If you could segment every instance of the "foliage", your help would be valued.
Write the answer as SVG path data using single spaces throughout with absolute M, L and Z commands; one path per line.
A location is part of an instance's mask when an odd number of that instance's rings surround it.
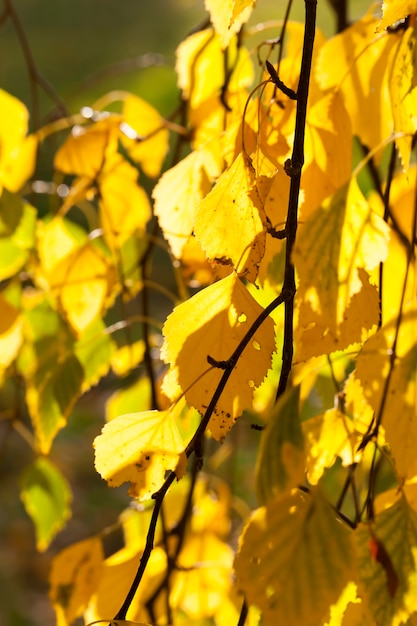
M 417 329 L 416 270 L 417 212 L 415 141 L 417 130 L 417 1 L 384 2 L 382 20 L 372 7 L 365 16 L 327 40 L 315 27 L 316 1 L 305 0 L 305 25 L 285 20 L 258 27 L 247 26 L 254 0 L 205 0 L 211 22 L 189 35 L 178 47 L 176 68 L 181 96 L 179 108 L 168 119 L 134 93 L 111 92 L 76 115 L 61 117 L 29 131 L 29 113 L 23 102 L 0 90 L 0 347 L 0 372 L 4 388 L 17 389 L 2 419 L 31 443 L 32 454 L 20 479 L 21 499 L 35 526 L 37 549 L 44 552 L 70 517 L 72 496 L 69 482 L 49 456 L 59 431 L 65 430 L 78 399 L 107 379 L 117 388 L 106 403 L 106 423 L 94 441 L 95 468 L 111 488 L 129 482 L 133 505 L 122 512 L 115 526 L 67 547 L 53 556 L 50 574 L 50 598 L 59 626 L 68 626 L 82 615 L 86 623 L 230 624 L 379 625 L 414 624 L 417 620 Z M 259 444 L 253 485 L 260 506 L 236 519 L 236 497 L 209 467 L 213 441 L 227 444 L 230 430 L 248 427 L 243 415 L 253 422 L 250 434 Z M 175 276 L 174 293 L 152 281 L 152 268 L 162 248 Z M 175 303 L 163 323 L 150 317 L 149 302 L 154 287 Z M 41 186 L 37 167 L 51 135 L 55 140 L 51 180 Z M 121 528 L 124 546 L 107 554 L 103 538 Z M 266 41 L 253 44 L 261 30 Z M 269 27 L 279 39 L 265 37 Z

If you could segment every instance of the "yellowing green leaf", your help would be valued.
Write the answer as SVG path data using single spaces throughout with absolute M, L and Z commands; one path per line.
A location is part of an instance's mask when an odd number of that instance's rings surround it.
M 147 411 L 143 413 L 134 413 L 120 416 L 105 425 L 101 434 L 94 441 L 96 469 L 111 487 L 116 487 L 125 482 L 131 482 L 130 494 L 141 499 L 147 499 L 163 485 L 166 471 L 175 470 L 185 449 L 185 445 L 179 433 L 172 411 Z
M 88 127 L 80 126 L 75 126 L 70 136 L 58 150 L 55 155 L 54 166 L 57 170 L 67 174 L 72 174 L 94 180 L 101 170 L 105 162 L 106 157 L 117 151 L 117 139 L 119 130 L 118 128 L 121 120 L 119 116 L 112 115 Z
M 137 138 L 129 140 L 128 136 L 122 136 L 122 140 L 127 150 L 129 155 L 135 162 L 139 163 L 146 175 L 152 178 L 157 177 L 160 173 L 163 162 L 168 151 L 168 146 L 169 135 L 168 131 L 164 126 L 164 122 L 157 110 L 144 100 L 136 96 L 129 94 L 123 104 L 123 115 L 125 123 L 129 125 L 137 134 Z
M 392 113 L 390 105 L 388 71 L 392 51 L 399 39 L 397 35 L 382 36 L 374 34 L 377 22 L 370 11 L 368 14 L 334 37 L 325 42 L 320 50 L 316 67 L 316 77 L 322 89 L 335 89 L 341 92 L 351 121 L 353 134 L 358 136 L 364 145 L 371 149 L 389 137 L 393 129 Z
M 28 126 L 28 111 L 22 102 L 4 90 L 0 89 L 0 118 L 2 122 L 0 126 L 0 194 L 4 185 L 11 192 L 18 191 L 26 180 L 31 176 L 35 168 L 37 141 L 34 136 L 25 137 Z
M 103 231 L 103 235 L 110 248 L 118 250 L 121 246 L 132 234 L 137 233 L 143 235 L 145 231 L 147 222 L 150 217 L 150 203 L 147 195 L 143 188 L 137 184 L 137 170 L 127 162 L 121 161 L 116 167 L 111 166 L 103 171 L 99 179 L 100 193 L 100 220 Z
M 389 626 L 393 624 L 408 623 L 407 618 L 415 611 L 417 592 L 417 514 L 408 504 L 403 496 L 398 502 L 378 515 L 370 528 L 364 525 L 359 526 L 355 533 L 356 537 L 360 578 L 359 595 L 365 596 L 369 608 L 369 612 L 379 626 Z
M 27 380 L 26 401 L 35 432 L 37 450 L 43 454 L 47 454 L 57 433 L 64 427 L 75 403 L 81 393 L 84 373 L 80 363 L 74 355 L 69 355 L 56 362 L 57 355 L 52 349 L 49 355 L 49 359 L 44 361 L 35 374 Z M 42 345 L 46 348 L 47 342 Z
M 82 335 L 74 345 L 74 354 L 78 359 L 83 369 L 84 377 L 83 375 L 82 391 L 84 392 L 92 386 L 97 384 L 102 377 L 106 375 L 110 368 L 115 348 L 110 336 L 106 331 L 105 325 L 101 319 L 96 319 L 85 329 Z
M 378 416 L 382 413 L 382 425 L 385 430 L 385 437 L 395 462 L 398 474 L 403 478 L 411 478 L 417 475 L 417 458 L 415 452 L 417 445 L 417 418 L 416 405 L 417 383 L 417 311 L 410 306 L 403 312 L 395 347 L 394 343 L 398 321 L 397 317 L 387 322 L 367 341 L 358 357 L 355 378 L 360 382 L 365 398 Z M 391 352 L 395 348 L 395 359 L 391 358 Z
M 417 13 L 417 0 L 384 0 L 382 7 L 383 12 L 383 16 L 377 27 L 377 31 L 384 29 L 398 21 L 403 19 L 413 13 Z
M 248 603 L 256 605 L 261 609 L 263 624 L 270 626 L 285 622 L 289 626 L 300 624 L 312 626 L 321 622 L 328 612 L 331 605 L 336 601 L 352 574 L 354 560 L 352 540 L 348 530 L 338 521 L 332 508 L 318 490 L 309 495 L 294 491 L 281 494 L 266 506 L 256 510 L 244 529 L 235 563 L 238 589 L 244 592 Z
M 416 43 L 417 29 L 416 24 L 413 28 L 408 28 L 401 39 L 393 61 L 390 76 L 390 91 L 394 122 L 394 129 L 396 133 L 404 133 L 408 136 L 396 138 L 396 143 L 401 156 L 403 166 L 407 171 L 409 166 L 413 139 L 413 135 L 417 130 L 417 47 Z
M 296 487 L 304 482 L 305 476 L 305 464 L 304 441 L 299 420 L 299 398 L 300 388 L 298 386 L 292 388 L 282 396 L 274 407 L 263 432 L 257 459 L 256 470 L 257 493 L 260 504 L 266 504 L 280 492 Z
M 154 209 L 164 235 L 170 246 L 173 255 L 177 258 L 181 258 L 183 249 L 194 229 L 195 217 L 200 203 L 205 194 L 209 191 L 209 183 L 204 165 L 206 156 L 204 151 L 193 151 L 177 164 L 162 175 L 152 193 L 155 203 Z
M 256 278 L 265 249 L 265 214 L 254 186 L 255 182 L 253 174 L 245 162 L 244 156 L 240 154 L 228 170 L 221 175 L 212 191 L 204 198 L 199 207 L 195 225 L 195 236 L 210 259 L 227 264 L 233 264 L 238 274 L 253 282 Z
M 84 245 L 78 248 L 71 254 L 67 256 L 54 266 L 48 277 L 50 285 L 57 295 L 68 320 L 77 333 L 83 332 L 91 322 L 97 318 L 103 310 L 112 291 L 116 279 L 115 270 L 93 242 L 89 241 Z
M 378 301 L 376 289 L 369 282 L 368 273 L 387 257 L 388 226 L 371 209 L 361 192 L 354 178 L 350 183 L 336 193 L 299 228 L 293 256 L 300 282 L 298 296 L 300 302 L 299 329 L 302 344 L 297 357 L 300 360 L 346 347 L 352 343 L 363 339 L 362 333 L 378 322 Z
M 113 393 L 106 402 L 106 421 L 108 422 L 121 415 L 131 413 L 135 411 L 141 412 L 149 411 L 151 404 L 151 392 L 149 378 L 144 377 L 124 389 L 120 389 Z
M 16 195 L 9 193 L 5 188 L 0 198 L 0 256 L 1 260 L 0 269 L 0 279 L 3 280 L 12 276 L 18 272 L 25 264 L 29 256 L 30 251 L 34 246 L 35 242 L 36 210 Z
M 25 469 L 21 477 L 21 498 L 28 514 L 31 518 L 35 526 L 37 549 L 42 552 L 46 550 L 55 536 L 63 527 L 70 516 L 71 490 L 67 481 L 58 469 L 49 459 L 40 457 L 31 465 Z
M 209 365 L 207 360 L 208 356 L 220 361 L 229 359 L 251 326 L 263 310 L 250 294 L 236 275 L 233 273 L 201 291 L 187 301 L 176 307 L 165 323 L 163 330 L 165 340 L 161 354 L 164 361 L 171 364 L 171 374 L 184 393 L 188 404 L 195 407 L 200 413 L 204 413 L 223 374 L 223 370 Z M 246 407 L 251 406 L 254 388 L 260 385 L 270 367 L 272 354 L 275 349 L 274 330 L 274 322 L 269 316 L 254 335 L 240 357 L 217 404 L 209 425 L 212 434 L 218 440 L 222 440 Z
M 253 6 L 256 0 L 205 0 L 205 6 L 210 15 L 212 24 L 220 38 L 223 48 L 226 48 L 232 36 L 240 30 L 243 24 L 247 22 L 251 14 Z
M 50 586 L 49 596 L 56 614 L 57 626 L 70 626 L 75 619 L 81 616 L 91 596 L 96 589 L 101 577 L 104 557 L 101 541 L 97 538 L 92 538 L 74 544 L 63 550 L 53 559 L 49 578 Z

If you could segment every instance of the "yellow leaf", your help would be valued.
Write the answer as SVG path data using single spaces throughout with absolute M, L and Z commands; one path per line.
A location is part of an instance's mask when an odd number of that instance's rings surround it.
M 408 617 L 416 610 L 417 584 L 417 514 L 408 504 L 405 498 L 401 497 L 395 504 L 378 515 L 370 527 L 361 524 L 355 532 L 358 557 L 358 569 L 361 581 L 358 591 L 360 596 L 364 597 L 367 602 L 370 615 L 378 626 L 398 625 L 405 622 L 408 624 Z
M 36 158 L 37 141 L 34 135 L 25 137 L 28 126 L 28 111 L 24 104 L 19 100 L 0 88 L 0 118 L 2 122 L 0 126 L 0 195 L 4 185 L 10 191 L 14 192 L 19 190 L 27 179 L 31 176 L 35 168 Z
M 172 410 L 167 411 L 147 411 L 143 413 L 134 413 L 120 416 L 105 425 L 101 434 L 94 441 L 96 469 L 111 487 L 116 487 L 125 482 L 131 482 L 129 493 L 140 499 L 147 499 L 163 485 L 166 471 L 175 470 L 186 446 L 179 433 Z
M 231 586 L 231 573 L 233 561 L 233 553 L 232 548 L 209 531 L 201 534 L 193 534 L 186 539 L 179 556 L 177 572 L 173 574 L 170 598 L 173 607 L 182 611 L 192 620 L 212 617 L 220 608 L 229 595 Z
M 199 207 L 195 224 L 195 235 L 209 258 L 225 264 L 233 264 L 237 272 L 250 281 L 254 282 L 265 250 L 265 213 L 257 194 L 253 172 L 246 164 L 243 155 L 240 154 L 228 170 L 221 175 L 212 191 L 204 198 Z
M 258 606 L 262 613 L 262 623 L 268 626 L 279 624 L 313 626 L 321 622 L 328 612 L 331 605 L 336 601 L 352 574 L 354 560 L 350 533 L 337 519 L 334 511 L 317 489 L 310 496 L 294 490 L 280 495 L 266 506 L 256 510 L 244 530 L 235 563 L 238 589 L 244 592 L 248 603 Z
M 210 12 L 211 21 L 216 31 L 220 38 L 223 48 L 226 48 L 232 36 L 240 30 L 243 24 L 247 22 L 250 16 L 256 0 L 205 0 L 205 4 L 206 10 Z
M 126 161 L 122 161 L 115 167 L 106 168 L 101 174 L 99 182 L 100 194 L 100 220 L 103 231 L 103 235 L 110 248 L 118 250 L 121 246 L 132 234 L 137 233 L 143 235 L 151 213 L 149 199 L 144 189 L 137 184 L 137 170 Z
M 417 0 L 384 0 L 382 8 L 383 12 L 383 16 L 377 27 L 377 31 L 384 29 L 398 21 L 404 19 L 409 15 L 417 12 Z
M 101 170 L 105 162 L 107 156 L 117 151 L 117 142 L 119 130 L 119 125 L 121 121 L 120 116 L 112 115 L 107 118 L 95 123 L 88 127 L 80 126 L 76 126 L 72 129 L 72 133 L 55 154 L 54 167 L 61 172 L 89 178 L 90 180 L 94 180 Z
M 324 470 L 332 466 L 339 456 L 342 460 L 345 467 L 360 459 L 355 454 L 355 447 L 362 441 L 354 429 L 354 423 L 346 416 L 336 409 L 330 409 L 323 414 L 304 421 L 302 425 L 307 456 L 306 466 L 308 479 L 311 484 L 317 484 L 323 474 Z
M 364 145 L 371 149 L 390 136 L 393 130 L 392 113 L 390 105 L 388 72 L 392 50 L 399 40 L 399 36 L 394 34 L 387 36 L 375 35 L 376 20 L 370 11 L 369 13 L 339 34 L 325 42 L 320 50 L 316 67 L 316 77 L 322 89 L 333 89 L 340 90 L 351 121 L 353 134 L 358 136 Z
M 102 575 L 103 551 L 101 541 L 97 538 L 92 538 L 74 544 L 63 550 L 53 559 L 49 578 L 50 586 L 49 596 L 56 613 L 57 626 L 70 626 L 75 619 L 81 616 L 91 596 L 95 591 Z
M 408 28 L 401 39 L 393 61 L 390 76 L 390 91 L 394 122 L 394 129 L 396 133 L 406 133 L 407 136 L 395 139 L 401 156 L 403 166 L 407 172 L 409 166 L 414 134 L 417 130 L 417 49 L 416 44 L 417 24 L 412 28 Z
M 298 294 L 300 306 L 298 333 L 302 343 L 297 358 L 303 359 L 346 347 L 352 343 L 363 339 L 362 333 L 378 322 L 378 297 L 375 287 L 370 284 L 368 273 L 386 258 L 389 228 L 382 219 L 375 215 L 359 189 L 355 178 L 350 183 L 341 189 L 320 208 L 299 228 L 293 256 L 300 282 Z
M 417 311 L 410 305 L 403 312 L 400 323 L 397 316 L 384 324 L 365 344 L 357 359 L 355 378 L 360 382 L 365 398 L 378 417 L 382 411 L 382 425 L 385 430 L 385 437 L 393 456 L 398 474 L 402 478 L 411 478 L 417 475 L 417 415 L 416 408 L 417 382 L 416 378 L 417 364 Z M 391 352 L 395 348 L 395 360 L 391 356 Z M 394 344 L 398 323 L 399 327 L 398 335 Z
M 164 235 L 170 245 L 171 251 L 176 258 L 181 258 L 183 249 L 193 231 L 196 213 L 201 200 L 210 188 L 205 168 L 205 155 L 203 151 L 193 151 L 172 168 L 165 172 L 159 180 L 152 193 L 155 203 L 154 210 Z
M 18 353 L 23 340 L 23 329 L 22 318 L 19 310 L 7 302 L 4 298 L 0 296 L 0 373 L 12 363 L 16 357 Z
M 37 232 L 38 242 L 37 248 L 42 267 L 47 274 L 51 272 L 56 265 L 77 248 L 80 244 L 85 242 L 87 238 L 87 234 L 82 229 L 66 219 L 56 215 L 52 220 L 45 222 L 38 222 L 38 228 Z
M 168 131 L 164 126 L 164 122 L 157 110 L 144 100 L 136 96 L 129 94 L 123 104 L 123 114 L 124 122 L 130 126 L 137 134 L 137 138 L 130 140 L 128 130 L 122 137 L 122 141 L 126 148 L 130 157 L 141 166 L 146 175 L 152 178 L 157 177 L 160 173 L 163 162 L 168 151 L 168 147 L 169 135 Z
M 190 299 L 176 307 L 165 323 L 163 330 L 165 338 L 161 354 L 164 361 L 171 364 L 171 372 L 186 397 L 187 403 L 203 413 L 209 404 L 223 373 L 221 369 L 208 366 L 207 355 L 219 361 L 229 359 L 251 326 L 263 310 L 234 273 L 202 290 Z M 222 440 L 246 407 L 251 406 L 254 388 L 259 386 L 264 378 L 271 363 L 271 356 L 275 348 L 273 321 L 269 316 L 257 331 L 243 352 L 234 369 L 220 398 L 208 427 L 217 440 Z

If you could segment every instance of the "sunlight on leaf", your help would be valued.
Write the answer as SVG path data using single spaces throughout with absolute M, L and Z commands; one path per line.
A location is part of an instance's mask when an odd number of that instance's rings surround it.
M 256 0 L 205 0 L 205 8 L 210 14 L 211 21 L 221 40 L 222 47 L 226 48 L 232 36 L 240 30 L 243 24 L 247 22 L 250 16 Z
M 383 16 L 377 27 L 377 31 L 382 30 L 413 13 L 417 13 L 417 0 L 384 0 L 382 6 Z
M 70 505 L 72 498 L 70 486 L 65 478 L 59 470 L 49 459 L 40 457 L 31 465 L 25 469 L 21 477 L 21 498 L 28 514 L 31 518 L 35 526 L 37 549 L 42 552 L 46 550 L 56 535 L 63 527 L 71 515 Z
M 358 358 L 354 376 L 361 384 L 365 398 L 378 416 L 382 410 L 382 425 L 395 462 L 398 474 L 403 478 L 411 478 L 417 475 L 417 458 L 415 452 L 417 445 L 417 421 L 416 404 L 417 384 L 416 380 L 417 364 L 417 312 L 414 306 L 410 306 L 403 313 L 395 347 L 395 358 L 390 366 L 398 321 L 396 317 L 383 325 L 365 344 Z
M 401 156 L 403 166 L 407 172 L 409 167 L 414 134 L 417 130 L 417 51 L 417 24 L 412 28 L 408 28 L 400 42 L 395 55 L 390 76 L 390 91 L 394 122 L 394 128 L 397 133 L 405 133 L 409 136 L 397 138 L 396 143 Z
M 23 340 L 23 321 L 18 309 L 10 304 L 0 295 L 0 372 L 9 366 L 17 356 Z
M 36 209 L 16 195 L 9 193 L 5 188 L 0 197 L 0 281 L 12 276 L 22 269 L 29 257 L 30 251 L 35 247 Z
M 291 625 L 313 626 L 325 617 L 330 605 L 336 601 L 352 574 L 353 559 L 351 534 L 337 519 L 333 510 L 318 490 L 309 495 L 294 491 L 280 495 L 265 507 L 255 510 L 243 533 L 235 563 L 238 588 L 245 593 L 248 602 L 259 607 L 262 611 L 263 623 L 267 626 L 272 626 L 282 622 Z
M 253 298 L 234 272 L 227 277 L 202 290 L 190 299 L 176 307 L 166 321 L 163 330 L 165 340 L 161 353 L 163 360 L 171 365 L 171 372 L 184 394 L 189 405 L 204 413 L 223 374 L 223 370 L 209 366 L 207 355 L 219 361 L 228 360 L 263 309 Z M 210 420 L 209 427 L 215 439 L 222 440 L 245 408 L 251 406 L 254 388 L 260 386 L 271 364 L 271 357 L 275 347 L 273 321 L 269 316 L 254 335 L 238 361 Z
M 209 258 L 223 264 L 233 264 L 238 274 L 253 282 L 256 278 L 260 262 L 265 250 L 265 213 L 254 187 L 255 183 L 253 173 L 245 163 L 244 155 L 239 155 L 230 168 L 221 175 L 212 191 L 204 198 L 199 207 L 195 225 L 195 235 Z
M 101 434 L 94 441 L 96 469 L 112 488 L 127 482 L 131 483 L 129 494 L 140 499 L 147 499 L 162 486 L 167 471 L 176 469 L 184 450 L 185 445 L 178 431 L 173 412 L 169 411 L 147 411 L 143 413 L 134 413 L 120 416 L 105 425 Z

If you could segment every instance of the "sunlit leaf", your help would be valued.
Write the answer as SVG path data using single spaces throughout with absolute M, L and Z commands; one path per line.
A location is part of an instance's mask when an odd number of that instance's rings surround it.
M 123 389 L 118 390 L 110 396 L 106 403 L 106 421 L 110 421 L 121 415 L 130 413 L 150 410 L 151 402 L 151 394 L 150 383 L 148 379 L 143 377 L 131 385 Z
M 0 296 L 0 371 L 11 364 L 17 355 L 23 340 L 23 330 L 22 325 L 23 321 L 19 310 L 7 302 L 4 298 Z
M 222 369 L 210 366 L 207 360 L 208 355 L 218 361 L 228 360 L 247 332 L 263 310 L 250 294 L 236 275 L 232 274 L 202 290 L 190 299 L 176 307 L 165 323 L 163 330 L 165 340 L 161 355 L 166 362 L 171 364 L 171 372 L 185 395 L 188 404 L 203 413 L 209 404 L 223 373 Z M 209 425 L 212 434 L 218 440 L 222 440 L 246 407 L 251 406 L 254 388 L 260 385 L 270 367 L 272 354 L 275 349 L 274 332 L 274 322 L 268 317 L 254 335 L 240 357 L 217 404 Z
M 377 30 L 379 31 L 388 27 L 396 22 L 405 18 L 412 13 L 417 13 L 417 0 L 384 0 L 382 6 L 383 15 L 381 20 L 378 25 Z
M 297 492 L 284 493 L 253 513 L 242 535 L 235 565 L 238 588 L 244 592 L 248 603 L 257 605 L 261 610 L 263 622 L 266 626 L 272 626 L 283 621 L 290 626 L 297 624 L 312 626 L 322 621 L 331 606 L 337 599 L 351 576 L 354 561 L 351 536 L 336 518 L 335 513 L 319 490 L 310 495 Z
M 104 556 L 101 541 L 97 538 L 92 538 L 74 544 L 63 550 L 53 559 L 49 578 L 50 586 L 49 596 L 56 613 L 57 626 L 69 626 L 77 617 L 81 616 L 91 596 L 97 587 L 102 574 Z
M 127 137 L 122 135 L 122 140 L 127 150 L 129 155 L 135 162 L 139 163 L 146 175 L 152 178 L 157 177 L 160 173 L 162 165 L 168 150 L 168 143 L 169 135 L 164 126 L 164 122 L 157 110 L 148 103 L 137 96 L 131 94 L 124 100 L 123 107 L 123 113 L 124 121 L 137 133 L 137 137 L 129 140 L 129 132 L 126 132 Z
M 415 602 L 417 595 L 417 514 L 408 504 L 403 496 L 398 502 L 378 515 L 369 528 L 364 525 L 359 526 L 355 534 L 358 548 L 358 561 L 361 584 L 359 588 L 359 595 L 365 595 L 370 612 L 379 626 L 404 623 L 416 607 Z
M 228 44 L 231 37 L 240 30 L 243 24 L 247 22 L 251 14 L 253 6 L 256 0 L 205 0 L 205 4 L 206 10 L 210 12 L 211 21 L 222 42 L 224 49 Z
M 179 567 L 172 579 L 172 587 L 170 597 L 173 607 L 185 612 L 192 619 L 199 619 L 212 617 L 217 610 L 221 608 L 224 601 L 229 596 L 231 585 L 231 573 L 233 561 L 233 553 L 232 548 L 209 531 L 201 534 L 193 534 L 185 541 L 179 557 Z
M 408 28 L 401 39 L 394 58 L 390 75 L 390 91 L 394 123 L 394 128 L 397 133 L 404 133 L 408 136 L 396 138 L 396 143 L 401 156 L 403 167 L 407 170 L 409 166 L 413 140 L 413 136 L 417 129 L 417 50 L 416 41 L 417 25 L 412 28 Z
M 417 365 L 417 313 L 414 307 L 408 307 L 403 313 L 400 323 L 397 317 L 387 322 L 367 341 L 358 357 L 355 378 L 360 382 L 365 398 L 375 412 L 378 419 L 382 418 L 382 425 L 385 430 L 385 436 L 395 462 L 398 474 L 404 478 L 411 478 L 417 474 L 417 458 L 415 454 L 417 443 L 417 420 L 416 405 L 417 381 L 416 377 Z M 391 356 L 395 348 L 395 359 Z
M 205 153 L 201 151 L 193 151 L 172 168 L 165 172 L 159 180 L 153 191 L 153 196 L 155 203 L 154 209 L 165 238 L 169 242 L 172 253 L 177 258 L 181 258 L 183 249 L 194 229 L 195 218 L 198 207 L 205 194 L 209 191 L 210 187 L 205 167 Z
M 117 149 L 117 144 L 118 128 L 121 121 L 120 116 L 112 115 L 87 127 L 81 126 L 74 126 L 71 134 L 68 138 L 55 154 L 54 167 L 58 170 L 64 173 L 87 177 L 91 180 L 95 179 L 101 170 L 105 162 L 106 156 L 114 153 Z
M 143 413 L 134 413 L 120 416 L 105 425 L 101 434 L 94 440 L 95 454 L 95 465 L 96 469 L 111 487 L 116 487 L 125 482 L 131 482 L 129 493 L 141 499 L 147 499 L 162 486 L 167 471 L 176 469 L 185 448 L 185 444 L 180 436 L 172 411 L 147 411 Z
M 256 190 L 253 172 L 245 163 L 243 155 L 239 155 L 229 169 L 221 175 L 212 191 L 204 198 L 199 207 L 195 225 L 195 236 L 210 259 L 227 264 L 232 264 L 238 273 L 253 282 L 256 278 L 259 266 L 265 250 L 265 214 Z
M 36 211 L 32 206 L 22 200 L 16 195 L 11 194 L 7 190 L 3 190 L 0 200 L 0 256 L 1 260 L 0 269 L 0 279 L 3 280 L 12 276 L 18 272 L 25 264 L 29 256 L 30 250 L 34 247 L 35 241 Z
M 21 477 L 21 497 L 25 507 L 35 526 L 37 549 L 41 551 L 45 551 L 55 536 L 63 527 L 71 514 L 70 505 L 72 497 L 69 484 L 57 467 L 48 458 L 40 457 L 25 469 Z
M 113 355 L 115 350 L 115 346 L 106 330 L 103 322 L 100 318 L 90 324 L 85 330 L 82 335 L 74 345 L 74 352 L 80 363 L 83 369 L 84 377 L 83 375 L 82 391 L 84 392 L 92 386 L 97 384 L 102 377 L 106 375 L 109 370 Z
M 320 50 L 316 67 L 317 80 L 323 89 L 333 88 L 341 91 L 351 121 L 353 133 L 359 137 L 363 144 L 369 148 L 375 147 L 392 133 L 393 127 L 392 113 L 390 105 L 388 72 L 391 52 L 399 39 L 398 35 L 383 36 L 375 34 L 375 29 L 378 22 L 371 12 L 326 42 Z
M 99 179 L 100 193 L 100 222 L 103 229 L 103 236 L 111 248 L 118 250 L 123 243 L 134 233 L 144 234 L 147 222 L 150 217 L 150 204 L 146 192 L 137 182 L 137 170 L 128 163 L 123 161 L 115 167 L 111 166 L 103 171 Z
M 299 327 L 302 345 L 297 353 L 300 360 L 346 347 L 355 342 L 363 340 L 363 333 L 377 323 L 379 314 L 377 290 L 369 281 L 368 273 L 387 257 L 388 227 L 378 215 L 374 214 L 359 189 L 356 180 L 352 179 L 349 185 L 345 186 L 327 201 L 300 227 L 294 250 L 294 260 L 300 281 L 298 296 L 300 300 Z
M 19 190 L 27 179 L 33 174 L 36 162 L 37 140 L 33 135 L 26 137 L 29 116 L 27 108 L 22 102 L 2 89 L 0 89 L 0 115 L 2 122 L 0 126 L 0 194 L 4 185 L 9 191 L 15 192 Z
M 304 441 L 299 420 L 299 387 L 293 387 L 281 397 L 274 407 L 273 412 L 268 418 L 267 424 L 263 432 L 258 454 L 256 470 L 257 490 L 258 498 L 261 504 L 266 504 L 279 493 L 303 483 L 305 478 L 305 464 Z

